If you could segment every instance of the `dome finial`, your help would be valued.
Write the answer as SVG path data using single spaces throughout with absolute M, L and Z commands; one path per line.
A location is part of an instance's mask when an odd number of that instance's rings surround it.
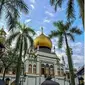
M 43 27 L 41 27 L 41 32 L 43 35 Z

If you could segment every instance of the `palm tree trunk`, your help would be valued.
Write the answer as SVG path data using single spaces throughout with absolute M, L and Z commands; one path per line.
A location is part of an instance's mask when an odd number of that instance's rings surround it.
M 2 80 L 4 81 L 6 70 L 6 68 L 4 68 L 3 79 Z
M 65 39 L 67 51 L 68 62 L 70 74 L 71 80 L 71 85 L 75 85 L 75 79 L 74 75 L 73 66 L 71 55 L 70 50 L 68 44 L 67 37 L 65 33 Z
M 20 48 L 20 52 L 17 65 L 16 78 L 16 85 L 19 85 L 20 76 L 21 72 L 21 68 L 22 56 L 22 43 L 21 41 Z

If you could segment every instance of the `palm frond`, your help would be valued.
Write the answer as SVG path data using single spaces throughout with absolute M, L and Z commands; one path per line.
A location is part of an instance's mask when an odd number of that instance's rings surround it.
M 59 35 L 59 32 L 54 30 L 55 31 L 51 31 L 51 34 L 47 35 L 51 38 L 56 37 Z
M 73 21 L 68 22 L 68 20 L 65 25 L 63 26 L 65 26 L 65 30 L 69 30 L 73 22 Z
M 82 17 L 82 21 L 84 26 L 84 0 L 77 0 L 77 1 L 79 5 L 80 12 L 78 13 L 80 13 L 80 17 Z
M 63 21 L 57 21 L 59 22 L 54 22 L 53 25 L 57 28 L 58 32 L 59 30 L 63 32 L 64 28 L 64 26 Z
M 59 37 L 58 44 L 58 48 L 62 48 L 63 42 L 63 36 L 61 34 Z
M 4 0 L 0 0 L 0 18 L 2 13 L 4 2 Z
M 23 28 L 21 23 L 20 22 L 16 22 L 17 28 L 21 30 L 23 29 L 21 28 Z
M 10 11 L 8 9 L 6 17 L 8 22 L 7 24 L 10 32 L 12 30 L 13 32 L 13 30 L 16 26 L 16 20 L 18 20 L 14 17 L 12 17 L 12 15 Z
M 81 30 L 76 27 L 74 27 L 70 29 L 70 31 L 71 33 L 80 35 L 82 32 Z
M 54 5 L 55 1 L 56 0 L 50 0 L 50 4 L 53 5 Z
M 31 36 L 30 35 L 26 35 L 29 41 L 29 47 L 32 46 L 33 46 L 33 40 Z
M 12 42 L 16 37 L 17 36 L 19 35 L 19 32 L 17 32 L 13 34 L 9 36 L 9 37 L 6 42 L 11 43 L 12 43 Z
M 68 0 L 67 8 L 66 15 L 67 13 L 67 18 L 68 20 L 73 19 L 75 19 L 74 8 L 74 0 Z
M 25 0 L 14 0 L 14 4 L 15 3 L 17 8 L 21 10 L 19 11 L 23 11 L 24 13 L 28 13 L 28 8 L 24 1 Z
M 62 2 L 63 4 L 64 0 L 50 0 L 51 5 L 54 6 L 55 11 L 57 11 L 57 7 L 62 7 Z
M 14 50 L 15 52 L 19 50 L 20 46 L 21 39 L 21 35 L 19 35 L 16 42 Z
M 71 33 L 70 33 L 65 34 L 68 36 L 66 37 L 68 37 L 73 41 L 75 41 L 74 37 L 75 38 Z
M 56 4 L 60 7 L 61 7 L 63 2 L 65 1 L 63 0 L 56 0 Z
M 27 33 L 32 33 L 34 36 L 36 34 L 34 30 L 32 28 L 28 27 L 26 27 L 25 31 L 29 32 Z

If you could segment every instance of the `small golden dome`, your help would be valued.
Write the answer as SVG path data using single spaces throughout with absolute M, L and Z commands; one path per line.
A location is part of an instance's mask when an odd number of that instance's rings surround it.
M 51 49 L 52 47 L 52 43 L 50 39 L 42 33 L 41 35 L 37 37 L 34 41 L 34 46 L 36 49 L 38 45 L 42 47 L 47 47 Z

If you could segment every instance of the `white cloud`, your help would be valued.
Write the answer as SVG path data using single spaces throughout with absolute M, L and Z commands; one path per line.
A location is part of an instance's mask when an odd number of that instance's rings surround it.
M 30 5 L 32 9 L 35 9 L 34 5 L 32 4 Z
M 47 11 L 44 13 L 50 16 L 53 17 L 54 15 L 52 12 Z
M 75 67 L 78 68 L 84 64 L 84 48 L 83 43 L 79 42 L 69 42 L 69 44 L 72 49 L 73 53 L 72 57 L 73 61 Z M 61 50 L 59 50 L 57 45 L 58 39 L 59 38 L 54 38 L 53 40 L 52 38 L 53 45 L 54 45 L 56 49 L 56 53 L 59 58 L 61 59 L 62 56 L 64 56 L 66 64 L 67 64 L 68 61 L 67 56 L 65 52 L 65 49 L 66 47 L 64 42 L 63 46 Z
M 58 6 L 57 11 L 57 12 L 61 12 L 65 10 L 65 8 L 59 8 Z
M 27 23 L 31 21 L 31 19 L 27 19 L 26 21 L 25 19 L 25 23 Z
M 34 4 L 35 2 L 35 0 L 30 0 L 30 2 Z
M 50 23 L 50 20 L 46 19 L 42 22 L 49 23 Z

